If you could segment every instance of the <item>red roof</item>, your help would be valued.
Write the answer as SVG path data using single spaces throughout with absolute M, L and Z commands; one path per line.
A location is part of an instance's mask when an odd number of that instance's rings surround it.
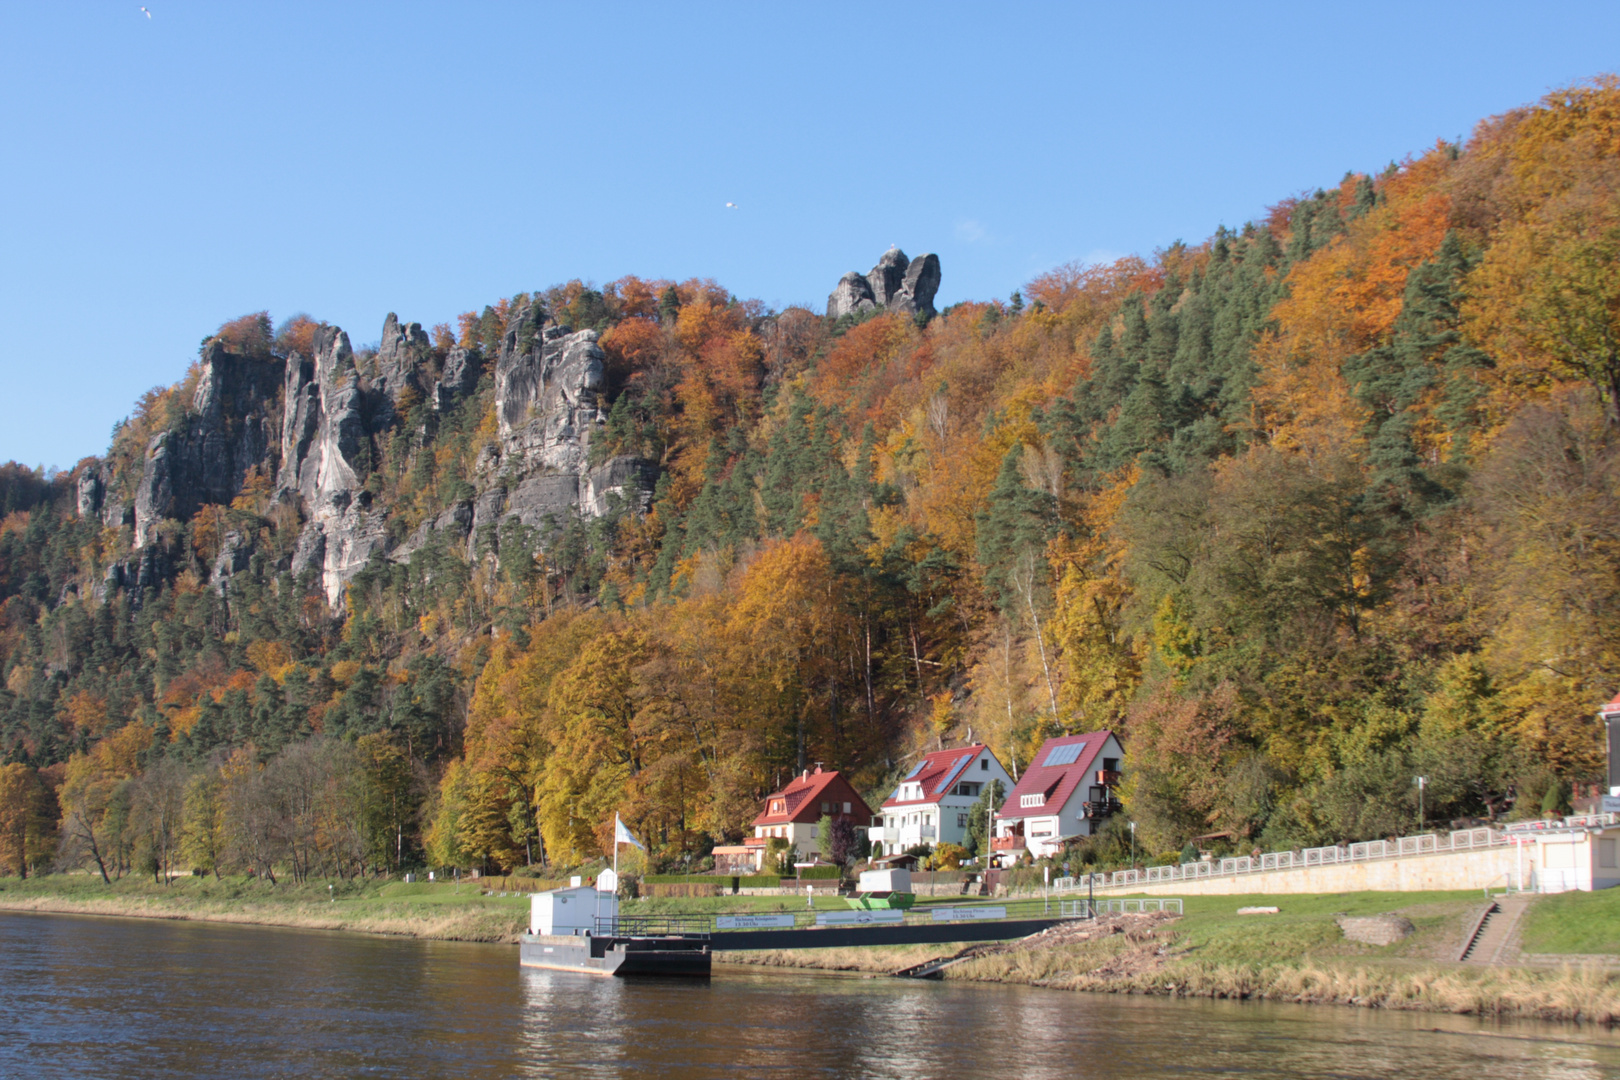
M 764 810 L 753 822 L 754 826 L 798 823 L 805 824 L 817 822 L 823 816 L 822 801 L 828 802 L 832 808 L 829 812 L 835 817 L 844 817 L 841 807 L 842 802 L 851 802 L 850 817 L 863 824 L 870 819 L 872 811 L 837 771 L 823 771 L 818 767 L 816 771 L 799 775 L 783 789 L 767 797 Z M 784 808 L 779 813 L 771 810 L 780 801 Z
M 1620 714 L 1620 695 L 1617 695 L 1614 699 L 1600 710 L 1601 714 L 1606 716 L 1612 714 Z
M 1033 763 L 1026 770 L 998 812 L 1001 817 L 1018 818 L 1051 814 L 1063 807 L 1076 789 L 1086 784 L 1098 766 L 1096 761 L 1113 733 L 1105 730 L 1086 734 L 1049 739 L 1042 746 Z M 1039 808 L 1021 806 L 1023 795 L 1045 794 L 1044 804 Z M 1047 765 L 1047 761 L 1054 758 L 1064 763 Z M 1064 752 L 1066 747 L 1079 747 L 1076 751 Z
M 901 781 L 901 785 L 882 805 L 885 810 L 894 807 L 921 805 L 937 803 L 947 794 L 949 789 L 963 774 L 966 767 L 986 749 L 985 744 L 975 744 L 968 747 L 934 752 L 928 755 Z M 922 790 L 922 798 L 904 800 L 896 797 L 905 784 L 918 783 Z

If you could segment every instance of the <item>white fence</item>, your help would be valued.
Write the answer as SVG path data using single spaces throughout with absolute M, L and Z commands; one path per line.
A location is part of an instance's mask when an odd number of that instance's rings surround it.
M 1327 865 L 1456 852 L 1506 846 L 1523 839 L 1526 833 L 1554 829 L 1599 827 L 1620 822 L 1620 814 L 1609 813 L 1567 818 L 1561 822 L 1525 822 L 1503 830 L 1487 827 L 1355 843 L 1345 846 L 1334 846 L 1207 860 L 1179 865 L 1124 870 L 1085 876 L 1055 878 L 1050 891 L 1059 893 L 1095 888 L 1180 882 Z
M 1094 918 L 1098 915 L 1114 913 L 1120 914 L 1145 913 L 1152 911 L 1172 912 L 1179 915 L 1183 913 L 1183 901 L 1179 898 L 1147 898 L 1105 899 L 1079 899 L 1068 901 L 1059 901 L 1059 915 L 1083 918 Z

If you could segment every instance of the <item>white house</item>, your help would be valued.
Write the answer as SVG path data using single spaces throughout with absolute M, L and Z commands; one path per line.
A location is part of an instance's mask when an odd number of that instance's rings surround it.
M 1005 791 L 1012 786 L 1010 777 L 987 746 L 977 744 L 968 747 L 935 752 L 924 757 L 883 804 L 869 833 L 875 856 L 895 855 L 922 844 L 936 845 L 945 842 L 963 845 L 967 836 L 970 810 L 990 781 L 999 781 Z
M 1058 853 L 1066 840 L 1092 835 L 1120 806 L 1114 791 L 1120 781 L 1121 745 L 1110 731 L 1100 731 L 1082 735 L 1066 736 L 1047 740 L 999 810 L 993 847 L 998 861 L 1008 863 L 1027 851 L 1038 858 Z

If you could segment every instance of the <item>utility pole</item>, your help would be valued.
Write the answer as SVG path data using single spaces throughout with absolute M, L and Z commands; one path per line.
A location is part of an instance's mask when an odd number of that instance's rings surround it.
M 1136 854 L 1135 856 L 1136 844 L 1136 823 L 1132 820 L 1129 824 L 1131 836 L 1131 869 L 1135 871 Z
M 1419 817 L 1418 830 L 1420 834 L 1424 830 L 1425 826 L 1424 794 L 1426 785 L 1426 776 L 1416 776 L 1415 780 L 1417 784 L 1419 793 Z

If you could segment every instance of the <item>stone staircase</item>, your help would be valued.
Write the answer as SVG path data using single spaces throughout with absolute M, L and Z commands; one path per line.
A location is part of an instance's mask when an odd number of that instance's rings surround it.
M 1466 938 L 1457 958 L 1459 962 L 1478 964 L 1500 964 L 1509 958 L 1510 946 L 1524 912 L 1535 897 L 1529 894 L 1503 895 L 1486 908 Z

